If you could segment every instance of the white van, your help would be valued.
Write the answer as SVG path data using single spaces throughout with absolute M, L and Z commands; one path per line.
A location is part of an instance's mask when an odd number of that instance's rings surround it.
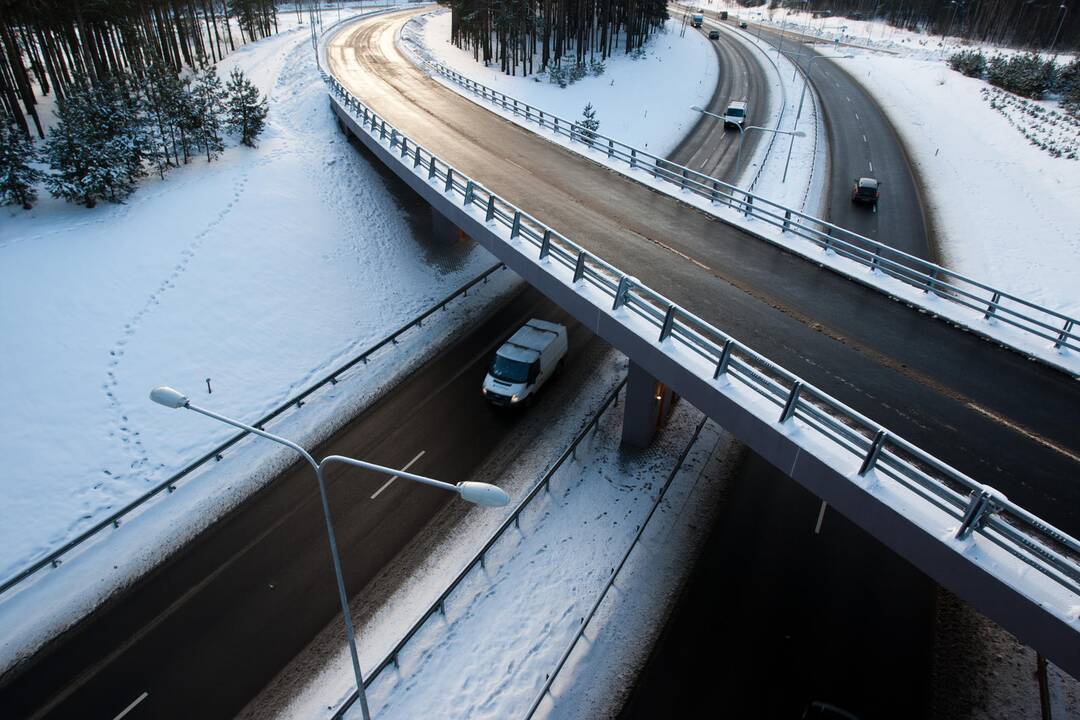
M 516 405 L 529 400 L 560 366 L 568 348 L 566 327 L 562 325 L 533 318 L 514 333 L 497 351 L 482 385 L 482 395 L 495 405 Z
M 748 103 L 744 101 L 738 101 L 734 102 L 730 102 L 724 113 L 724 122 L 725 126 L 732 125 L 745 126 L 748 110 Z

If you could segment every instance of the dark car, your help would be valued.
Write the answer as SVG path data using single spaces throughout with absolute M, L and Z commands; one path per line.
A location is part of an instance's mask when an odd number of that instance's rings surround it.
M 868 204 L 876 207 L 880 196 L 880 184 L 875 178 L 863 177 L 855 180 L 851 196 L 852 202 Z
M 747 27 L 747 22 L 745 21 L 740 21 L 739 26 L 742 29 L 746 29 Z
M 711 30 L 708 36 L 710 40 L 718 40 L 720 36 L 719 31 L 717 30 Z

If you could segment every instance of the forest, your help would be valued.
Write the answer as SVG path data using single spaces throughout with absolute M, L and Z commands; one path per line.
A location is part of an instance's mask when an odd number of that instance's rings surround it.
M 669 15 L 664 0 L 505 0 L 498 2 L 483 0 L 450 0 L 446 4 L 452 9 L 451 41 L 459 47 L 471 50 L 478 61 L 498 63 L 503 72 L 530 74 L 561 67 L 566 62 L 582 68 L 586 61 L 601 62 L 619 50 L 630 53 L 640 49 L 653 33 L 659 30 Z
M 1061 51 L 1080 48 L 1080 7 L 1075 0 L 929 0 L 773 0 L 771 7 L 797 9 L 822 14 L 828 13 L 855 19 L 879 19 L 899 28 L 925 31 L 932 35 L 946 34 L 977 42 L 1042 51 Z M 740 3 L 747 7 L 760 6 L 763 2 L 752 0 Z
M 25 133 L 44 137 L 45 131 L 37 107 L 40 97 L 52 93 L 60 104 L 70 91 L 129 77 L 139 82 L 158 66 L 177 74 L 184 68 L 197 68 L 215 62 L 245 43 L 277 32 L 277 4 L 272 0 L 0 0 L 0 110 Z

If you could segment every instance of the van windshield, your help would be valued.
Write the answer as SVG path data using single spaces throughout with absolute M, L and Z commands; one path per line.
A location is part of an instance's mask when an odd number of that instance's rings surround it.
M 742 117 L 745 115 L 745 111 L 741 108 L 732 107 L 728 109 L 726 115 L 734 117 Z
M 528 380 L 530 364 L 520 361 L 507 358 L 500 355 L 496 354 L 491 365 L 489 372 L 494 378 L 511 383 L 524 383 Z

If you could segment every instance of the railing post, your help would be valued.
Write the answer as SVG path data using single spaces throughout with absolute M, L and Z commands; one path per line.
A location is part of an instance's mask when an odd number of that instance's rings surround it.
M 789 229 L 790 225 L 791 214 L 791 210 L 789 209 L 785 211 L 785 218 L 782 227 L 782 233 L 786 233 Z
M 389 147 L 392 150 L 396 146 L 397 142 L 397 131 L 395 128 L 391 128 L 390 142 Z
M 432 155 L 429 161 L 428 174 L 428 179 L 431 180 L 435 179 L 437 170 L 436 169 L 436 159 L 434 155 Z
M 954 537 L 958 540 L 963 540 L 970 536 L 972 531 L 981 529 L 985 524 L 987 517 L 998 510 L 991 492 L 985 488 L 971 492 L 969 496 L 969 501 L 960 525 Z
M 858 473 L 861 477 L 871 470 L 874 467 L 888 434 L 884 429 L 879 429 L 876 434 L 869 448 Z
M 413 167 L 419 167 L 421 163 L 420 146 L 416 145 L 414 148 L 414 160 Z
M 937 276 L 938 272 L 936 267 L 931 270 L 930 276 L 924 288 L 924 293 L 931 294 L 936 294 L 936 290 L 935 288 L 937 280 Z
M 382 119 L 380 127 L 380 140 L 386 140 L 386 124 L 385 119 Z
M 721 375 L 726 373 L 729 365 L 734 343 L 734 339 L 728 338 L 724 343 L 722 349 L 714 374 L 713 379 L 715 380 Z
M 659 342 L 662 343 L 671 335 L 676 311 L 676 306 L 672 304 L 669 307 L 666 312 L 659 338 Z
M 494 219 L 495 213 L 495 195 L 489 191 L 489 197 L 485 219 L 485 222 L 490 222 Z
M 539 259 L 544 260 L 548 255 L 550 251 L 550 245 L 552 230 L 546 228 L 543 238 L 540 250 Z
M 444 192 L 447 193 L 451 192 L 453 188 L 453 168 L 448 166 L 446 174 L 446 180 L 445 185 Z
M 720 198 L 719 186 L 719 182 L 714 180 L 711 195 L 711 202 L 717 202 Z
M 614 153 L 614 141 L 611 139 L 609 139 L 608 144 L 608 156 L 609 158 L 613 157 Z
M 826 228 L 825 238 L 823 246 L 823 251 L 828 251 L 831 249 L 832 231 L 832 227 L 830 226 Z
M 629 276 L 623 275 L 620 279 L 618 287 L 615 296 L 612 308 L 614 311 L 626 303 L 626 297 L 630 287 L 631 282 Z
M 517 237 L 520 233 L 520 227 L 521 215 L 520 211 L 515 211 L 512 224 L 510 238 L 513 239 Z
M 881 253 L 882 251 L 882 247 L 879 243 L 875 248 L 875 252 L 870 265 L 871 271 L 876 271 L 879 266 Z
M 544 129 L 545 127 L 544 114 L 542 110 L 539 111 L 539 123 L 541 128 Z
M 559 132 L 559 120 L 557 116 L 553 116 L 553 125 L 554 131 L 557 135 Z
M 787 421 L 795 414 L 802 386 L 802 381 L 796 380 L 793 385 L 781 414 L 779 421 L 781 424 Z
M 984 313 L 984 321 L 989 319 L 995 314 L 997 305 L 1001 297 L 1001 292 L 994 292 L 991 301 L 988 303 L 986 311 Z
M 465 192 L 464 201 L 465 208 L 471 204 L 473 200 L 474 190 L 474 183 L 471 179 L 467 184 Z
M 681 174 L 681 189 L 686 189 L 688 186 L 688 172 L 689 172 L 687 168 L 683 167 Z
M 576 263 L 573 281 L 575 283 L 582 279 L 584 275 L 585 267 L 586 253 L 583 249 L 579 254 Z
M 1072 330 L 1074 325 L 1073 320 L 1067 320 L 1054 345 L 1054 349 L 1060 349 L 1068 341 L 1068 337 Z
M 748 217 L 752 215 L 753 211 L 753 196 L 748 193 L 744 193 L 745 198 L 744 205 L 745 216 Z
M 653 173 L 655 178 L 661 178 L 661 165 L 662 159 L 657 158 L 654 163 L 654 168 Z

